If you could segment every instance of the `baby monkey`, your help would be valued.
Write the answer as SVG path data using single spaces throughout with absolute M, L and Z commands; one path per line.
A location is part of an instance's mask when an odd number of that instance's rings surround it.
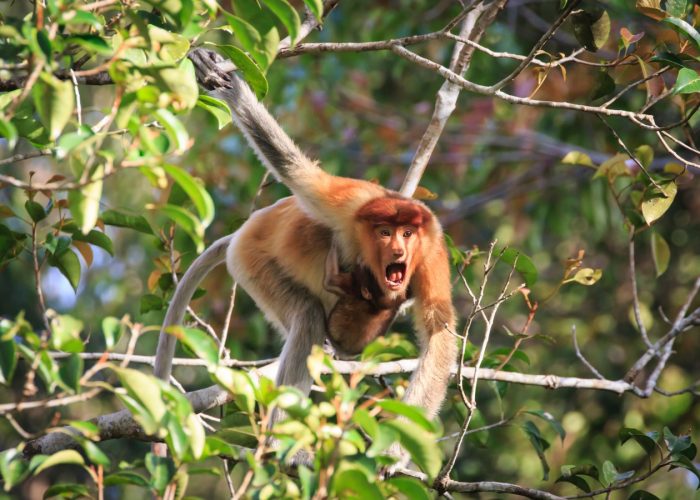
M 401 305 L 407 298 L 407 294 L 403 293 L 395 298 L 389 298 L 384 294 L 370 270 L 359 263 L 349 272 L 341 272 L 339 268 L 339 258 L 336 246 L 333 244 L 326 259 L 325 268 L 324 289 L 340 297 L 327 318 L 328 337 L 337 353 L 342 356 L 353 356 L 359 354 L 373 340 L 387 331 Z

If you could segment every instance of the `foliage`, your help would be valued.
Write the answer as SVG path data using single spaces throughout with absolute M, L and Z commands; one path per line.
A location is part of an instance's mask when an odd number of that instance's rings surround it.
M 249 297 L 237 293 L 232 321 L 222 271 L 195 294 L 198 316 L 190 315 L 186 326 L 169 330 L 182 344 L 176 376 L 190 396 L 135 367 L 149 361 L 165 308 L 186 265 L 214 239 L 237 228 L 253 207 L 267 205 L 288 191 L 270 182 L 234 130 L 227 105 L 200 90 L 188 52 L 195 47 L 209 47 L 229 59 L 290 132 L 333 173 L 376 180 L 395 188 L 402 180 L 426 128 L 442 77 L 391 53 L 332 45 L 338 41 L 367 42 L 433 32 L 421 45 L 402 42 L 417 54 L 447 65 L 454 40 L 438 32 L 462 13 L 457 2 L 343 2 L 329 15 L 330 2 L 273 0 L 148 0 L 141 2 L 51 0 L 7 3 L 0 16 L 0 278 L 0 411 L 0 474 L 5 493 L 22 496 L 39 487 L 46 497 L 73 498 L 137 492 L 168 498 L 227 495 L 229 477 L 239 494 L 260 497 L 429 497 L 451 478 L 483 490 L 482 481 L 511 481 L 564 495 L 603 495 L 617 489 L 632 499 L 687 497 L 700 482 L 696 452 L 698 412 L 697 336 L 682 334 L 697 325 L 699 217 L 695 131 L 700 100 L 698 5 L 683 0 L 593 3 L 572 1 L 510 4 L 488 24 L 480 43 L 498 52 L 474 51 L 464 78 L 483 85 L 459 104 L 438 142 L 415 197 L 426 201 L 443 220 L 455 278 L 455 306 L 462 320 L 458 332 L 464 371 L 449 390 L 441 420 L 429 421 L 420 409 L 402 403 L 408 369 L 396 360 L 417 355 L 411 338 L 394 333 L 366 347 L 359 366 L 335 363 L 318 348 L 307 361 L 317 387 L 311 399 L 293 388 L 275 388 L 263 369 L 249 369 L 240 362 L 277 355 L 280 347 Z M 97 418 L 122 408 L 132 416 L 117 445 Z M 203 408 L 192 392 L 212 383 L 225 389 L 227 403 Z M 70 435 L 75 446 L 36 452 L 36 436 Z M 552 38 L 532 52 L 541 36 L 567 8 L 572 11 Z M 287 413 L 271 432 L 280 446 L 272 447 L 265 424 L 274 410 Z M 324 48 L 300 45 L 308 23 L 323 23 L 323 31 L 307 35 Z M 171 456 L 156 457 L 142 441 L 164 440 Z M 409 473 L 396 461 L 399 442 L 419 472 Z M 401 318 L 392 329 L 406 334 L 412 330 Z M 524 53 L 536 58 L 518 70 Z M 655 354 L 637 368 L 649 349 Z

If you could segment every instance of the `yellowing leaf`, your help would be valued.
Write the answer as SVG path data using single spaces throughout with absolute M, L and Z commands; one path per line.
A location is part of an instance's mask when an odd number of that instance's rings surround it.
M 645 15 L 659 21 L 663 20 L 667 15 L 665 11 L 661 7 L 661 0 L 637 0 L 636 5 L 637 9 Z
M 651 245 L 652 255 L 657 277 L 661 275 L 667 270 L 670 259 L 670 249 L 668 244 L 662 236 L 656 232 L 653 232 L 651 238 Z
M 582 165 L 587 166 L 595 168 L 595 166 L 589 155 L 582 152 L 576 151 L 571 151 L 564 156 L 561 161 L 563 164 Z
M 84 459 L 77 451 L 68 449 L 70 450 L 62 450 L 50 456 L 39 465 L 33 474 L 37 475 L 44 470 L 55 465 L 66 464 L 71 464 L 84 465 Z
M 438 195 L 432 192 L 426 188 L 422 186 L 418 186 L 415 191 L 413 195 L 413 199 L 424 200 L 434 200 L 438 198 Z
M 37 82 L 32 89 L 32 93 L 35 107 L 43 124 L 49 132 L 49 136 L 51 140 L 55 140 L 60 134 L 72 115 L 75 104 L 75 97 L 73 87 L 71 81 L 62 81 L 50 74 L 46 73 L 41 73 Z
M 602 164 L 601 164 L 593 178 L 603 177 L 607 177 L 610 182 L 614 181 L 617 177 L 624 176 L 632 176 L 626 162 L 630 159 L 628 155 L 620 153 L 607 160 Z
M 650 225 L 661 217 L 668 209 L 671 205 L 677 193 L 677 185 L 673 181 L 662 187 L 664 193 L 662 193 L 655 189 L 653 190 L 651 195 L 647 197 L 642 201 L 641 208 L 642 214 L 647 225 Z
M 576 273 L 572 278 L 566 281 L 574 281 L 583 285 L 589 286 L 595 284 L 602 276 L 602 269 L 583 268 L 576 272 Z
M 663 172 L 668 173 L 676 175 L 682 175 L 686 172 L 686 168 L 684 166 L 674 162 L 668 162 L 664 167 Z

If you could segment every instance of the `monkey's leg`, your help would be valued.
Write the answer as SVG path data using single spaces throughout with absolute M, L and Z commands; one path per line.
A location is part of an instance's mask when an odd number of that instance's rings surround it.
M 320 303 L 314 301 L 301 311 L 293 318 L 289 329 L 289 333 L 284 345 L 280 358 L 280 366 L 276 380 L 277 386 L 286 385 L 296 387 L 306 394 L 310 392 L 312 380 L 307 367 L 307 359 L 314 345 L 323 345 L 326 334 L 325 313 Z

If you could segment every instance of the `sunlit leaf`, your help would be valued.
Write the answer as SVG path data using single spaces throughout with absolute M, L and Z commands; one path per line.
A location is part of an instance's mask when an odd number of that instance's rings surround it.
M 18 132 L 15 126 L 12 122 L 0 117 L 0 137 L 4 137 L 7 141 L 7 149 L 11 151 L 15 146 L 19 137 Z
M 80 336 L 85 324 L 80 320 L 68 315 L 56 315 L 50 320 L 51 332 L 51 344 L 54 349 L 60 350 L 65 352 L 78 353 L 83 351 L 83 343 Z
M 183 124 L 169 111 L 165 109 L 159 109 L 154 112 L 154 115 L 163 126 L 172 144 L 175 145 L 175 153 L 178 154 L 183 152 L 187 149 L 188 145 L 189 136 Z
M 107 350 L 110 350 L 118 343 L 125 329 L 124 325 L 117 318 L 111 317 L 104 317 L 101 323 L 102 331 L 104 336 Z
M 675 94 L 687 94 L 700 92 L 700 75 L 695 70 L 688 68 L 681 68 L 676 79 L 676 82 L 672 90 Z
M 287 30 L 291 39 L 293 46 L 296 42 L 301 23 L 297 11 L 285 0 L 264 0 L 264 2 L 270 9 L 280 20 Z
M 171 326 L 164 329 L 167 333 L 175 337 L 192 351 L 196 357 L 205 361 L 211 365 L 217 365 L 219 360 L 218 348 L 211 336 L 199 329 L 179 326 Z
M 644 433 L 636 429 L 624 427 L 619 432 L 619 436 L 621 444 L 625 444 L 627 441 L 632 440 L 636 442 L 640 446 L 641 446 L 648 455 L 649 455 L 659 448 L 656 442 L 658 438 L 658 433 Z
M 396 420 L 383 422 L 382 426 L 393 430 L 398 435 L 401 446 L 409 452 L 414 463 L 420 467 L 429 477 L 434 478 L 440 470 L 441 462 L 441 454 L 435 436 L 413 422 Z
M 17 363 L 17 352 L 14 339 L 8 340 L 0 340 L 0 384 L 6 385 L 12 381 L 13 376 Z
M 220 130 L 232 121 L 230 107 L 223 101 L 207 95 L 200 95 L 197 102 L 197 106 L 209 112 L 216 118 L 219 130 Z
M 404 417 L 420 426 L 428 432 L 435 432 L 436 430 L 432 422 L 428 420 L 423 409 L 418 407 L 412 406 L 404 402 L 393 399 L 388 399 L 377 402 L 376 406 L 377 406 L 396 415 Z
M 95 168 L 91 177 L 92 182 L 79 189 L 69 191 L 68 196 L 69 203 L 74 220 L 83 234 L 89 233 L 94 227 L 98 219 L 99 213 L 99 205 L 101 200 L 103 184 L 104 167 L 98 164 Z
M 203 185 L 199 182 L 186 171 L 174 165 L 168 164 L 163 164 L 162 167 L 180 186 L 186 193 L 192 201 L 197 209 L 203 226 L 206 227 L 210 224 L 214 216 L 214 204 L 211 197 Z
M 532 287 L 537 282 L 538 276 L 538 272 L 531 259 L 523 253 L 513 248 L 507 248 L 500 254 L 500 260 L 511 266 L 515 266 L 515 270 L 521 274 L 527 286 Z
M 35 107 L 43 124 L 49 132 L 49 139 L 54 140 L 58 137 L 69 120 L 74 110 L 75 104 L 75 96 L 73 86 L 70 81 L 62 81 L 50 74 L 46 73 L 41 73 L 37 82 L 32 89 L 32 94 Z
M 669 209 L 675 198 L 677 191 L 677 187 L 674 181 L 662 185 L 663 193 L 655 188 L 651 189 L 642 202 L 641 207 L 642 214 L 647 225 L 650 225 L 657 220 Z
M 83 457 L 77 451 L 68 449 L 59 451 L 50 456 L 38 467 L 34 470 L 33 475 L 37 475 L 48 468 L 58 465 L 72 464 L 83 465 L 85 464 Z
M 265 96 L 268 90 L 268 82 L 260 69 L 250 57 L 237 47 L 230 45 L 218 45 L 205 42 L 205 45 L 210 45 L 221 52 L 232 61 L 235 65 L 242 73 L 244 78 L 256 94 L 259 99 Z
M 77 393 L 80 389 L 80 379 L 83 373 L 84 362 L 83 361 L 78 354 L 74 353 L 67 358 L 60 361 L 59 368 L 59 374 L 63 383 Z
M 602 269 L 583 268 L 578 270 L 574 276 L 566 281 L 567 282 L 574 281 L 583 285 L 590 286 L 594 284 L 599 281 L 602 276 Z
M 178 206 L 170 204 L 166 204 L 157 208 L 158 212 L 170 218 L 176 225 L 184 230 L 188 234 L 195 244 L 198 254 L 204 250 L 203 235 L 204 237 L 204 228 L 200 221 L 188 210 Z

